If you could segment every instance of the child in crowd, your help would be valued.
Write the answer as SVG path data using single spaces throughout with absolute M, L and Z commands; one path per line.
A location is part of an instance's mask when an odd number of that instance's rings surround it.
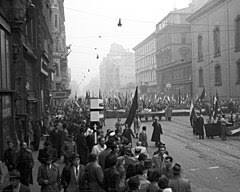
M 148 147 L 147 136 L 146 130 L 146 126 L 143 126 L 142 129 L 142 131 L 139 135 L 139 141 L 143 144 L 141 145 L 147 148 Z

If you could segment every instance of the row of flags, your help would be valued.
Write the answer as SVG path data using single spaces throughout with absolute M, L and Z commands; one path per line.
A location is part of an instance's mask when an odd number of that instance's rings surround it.
M 213 96 L 212 108 L 211 115 L 213 118 L 215 120 L 218 114 L 221 113 L 221 109 L 220 102 L 217 90 L 216 93 L 214 97 Z M 195 103 L 199 103 L 201 105 L 206 96 L 206 92 L 204 87 L 203 90 L 201 94 L 197 99 L 195 102 Z M 195 109 L 194 102 L 195 101 L 191 100 L 190 111 L 190 116 L 195 116 L 196 114 Z

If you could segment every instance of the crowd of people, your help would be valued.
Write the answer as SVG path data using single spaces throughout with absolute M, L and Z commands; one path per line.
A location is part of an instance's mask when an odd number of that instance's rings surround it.
M 99 128 L 97 132 L 97 144 L 94 143 L 95 139 L 95 134 L 93 130 L 89 128 L 85 120 L 74 124 L 69 124 L 64 120 L 57 119 L 49 125 L 49 136 L 45 139 L 43 147 L 38 152 L 37 158 L 41 165 L 38 167 L 37 182 L 40 186 L 42 192 L 58 192 L 62 191 L 69 192 L 102 192 L 133 192 L 137 191 L 146 192 L 191 192 L 191 187 L 189 181 L 181 177 L 181 165 L 177 163 L 174 164 L 173 158 L 166 149 L 166 145 L 161 141 L 162 127 L 156 118 L 153 123 L 153 134 L 151 140 L 156 145 L 158 150 L 151 156 L 149 154 L 149 148 L 147 132 L 147 127 L 139 125 L 133 130 L 122 123 L 120 118 L 112 130 L 110 129 L 105 132 Z M 12 141 L 8 141 L 8 148 L 4 154 L 4 162 L 8 170 L 10 183 L 9 185 L 4 187 L 3 192 L 30 192 L 29 186 L 33 183 L 32 171 L 35 164 L 33 158 L 32 152 L 26 142 L 21 142 L 21 148 L 18 152 L 14 149 Z M 65 166 L 61 171 L 61 165 Z

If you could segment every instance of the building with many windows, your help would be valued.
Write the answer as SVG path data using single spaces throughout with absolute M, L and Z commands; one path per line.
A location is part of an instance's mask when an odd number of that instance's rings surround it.
M 157 67 L 156 60 L 156 37 L 155 32 L 154 32 L 132 49 L 135 51 L 135 68 L 136 82 L 142 94 L 152 94 L 156 93 L 157 89 L 157 80 L 156 71 Z
M 171 12 L 156 25 L 156 52 L 157 72 L 158 90 L 166 95 L 173 97 L 176 99 L 180 96 L 186 97 L 191 95 L 192 80 L 191 75 L 191 58 L 191 45 L 190 24 L 185 19 L 191 15 L 191 9 L 185 8 L 186 9 L 176 10 Z
M 192 58 L 193 88 L 194 95 L 200 95 L 203 88 L 205 87 L 208 99 L 215 95 L 217 92 L 221 99 L 239 99 L 240 91 L 240 17 L 240 0 L 216 0 L 214 1 L 210 1 L 188 18 L 188 20 L 191 24 L 192 44 Z

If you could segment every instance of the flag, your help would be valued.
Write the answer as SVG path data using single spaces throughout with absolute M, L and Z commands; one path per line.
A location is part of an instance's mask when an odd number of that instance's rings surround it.
M 218 112 L 219 106 L 220 108 L 219 101 L 219 97 L 217 91 L 216 92 L 216 96 L 214 97 L 213 106 L 213 118 L 216 119 Z
M 128 127 L 131 127 L 133 120 L 136 114 L 136 112 L 138 108 L 138 87 L 136 87 L 136 89 L 134 97 L 132 101 L 132 104 L 127 118 L 125 122 L 126 125 L 127 123 Z
M 200 102 L 205 98 L 206 94 L 205 88 L 204 87 L 202 93 L 198 99 L 199 101 L 200 99 Z
M 196 115 L 193 102 L 191 99 L 190 112 L 190 117 L 192 117 Z

